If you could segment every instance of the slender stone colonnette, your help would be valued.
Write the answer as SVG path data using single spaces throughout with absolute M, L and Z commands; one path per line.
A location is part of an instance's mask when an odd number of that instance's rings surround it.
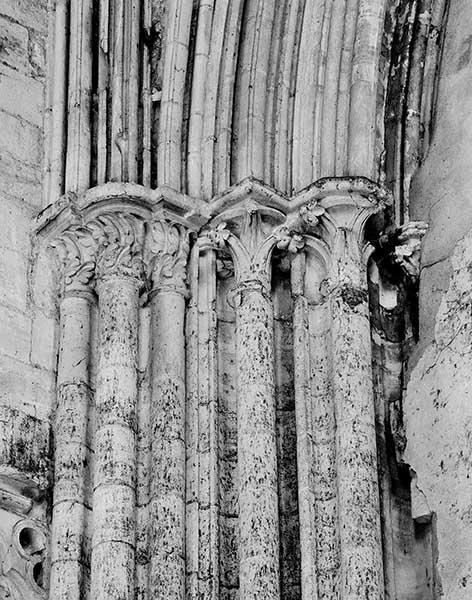
M 54 426 L 55 436 L 55 464 L 51 553 L 51 589 L 56 591 L 58 598 L 79 598 L 84 591 L 83 553 L 87 504 L 86 496 L 88 451 L 88 416 L 90 401 L 90 305 L 95 300 L 91 283 L 95 266 L 94 252 L 96 245 L 89 230 L 79 227 L 73 227 L 52 243 L 57 251 L 61 266 L 60 336 L 57 381 L 57 401 Z
M 278 498 L 274 379 L 274 346 L 271 261 L 274 251 L 292 255 L 294 314 L 298 487 L 303 600 L 335 594 L 344 600 L 383 598 L 382 568 L 374 411 L 364 236 L 365 222 L 389 200 L 386 194 L 368 180 L 346 178 L 319 181 L 288 201 L 265 189 L 262 202 L 260 184 L 244 183 L 229 198 L 217 199 L 205 209 L 178 195 L 169 201 L 156 192 L 152 203 L 144 192 L 138 201 L 127 194 L 110 195 L 107 188 L 62 209 L 45 227 L 61 228 L 54 244 L 64 260 L 57 422 L 70 429 L 73 443 L 66 449 L 66 437 L 57 436 L 56 475 L 59 484 L 54 501 L 52 589 L 55 598 L 77 599 L 84 581 L 84 535 L 88 503 L 92 505 L 91 588 L 94 600 L 134 598 L 136 559 L 136 437 L 138 314 L 140 302 L 151 303 L 151 416 L 148 592 L 152 598 L 218 597 L 218 485 L 216 319 L 216 254 L 229 251 L 234 265 L 235 285 L 228 298 L 236 313 L 237 409 L 239 536 L 239 577 L 241 598 L 280 599 Z M 90 304 L 97 296 L 99 317 L 98 369 L 95 398 L 96 424 L 92 441 L 87 438 L 87 414 L 91 402 L 89 386 Z M 90 442 L 95 452 L 93 498 L 86 498 L 86 459 Z M 203 227 L 202 234 L 192 251 L 190 233 Z M 317 301 L 308 298 L 313 281 L 318 281 Z M 190 268 L 191 300 L 187 311 L 187 272 Z M 71 505 L 74 520 L 68 524 L 65 510 Z M 66 527 L 75 543 L 64 545 Z M 317 329 L 323 314 L 326 333 Z M 313 351 L 312 339 L 318 339 L 321 346 Z M 184 324 L 187 318 L 187 356 Z
M 240 593 L 242 598 L 275 599 L 280 597 L 279 580 L 279 534 L 274 380 L 274 355 L 273 307 L 271 297 L 271 255 L 276 246 L 285 250 L 291 245 L 295 251 L 304 246 L 301 236 L 279 225 L 285 216 L 249 201 L 238 210 L 229 211 L 228 218 L 232 220 L 233 232 L 228 227 L 224 213 L 219 216 L 215 227 L 207 234 L 217 247 L 228 247 L 232 255 L 235 269 L 236 285 L 231 299 L 236 311 L 236 331 L 238 387 L 237 403 L 238 437 L 239 514 Z
M 187 208 L 175 209 L 175 215 L 165 210 L 165 201 L 159 200 L 155 212 L 144 203 L 132 209 L 129 196 L 99 193 L 82 213 L 69 207 L 55 215 L 61 232 L 53 231 L 51 245 L 55 248 L 62 264 L 61 337 L 56 418 L 56 486 L 54 502 L 51 592 L 57 598 L 82 598 L 89 578 L 85 562 L 91 561 L 90 587 L 92 596 L 98 599 L 134 598 L 136 558 L 136 461 L 138 377 L 137 369 L 140 301 L 151 302 L 152 334 L 151 364 L 152 380 L 151 415 L 150 540 L 149 591 L 169 598 L 169 590 L 174 590 L 175 598 L 183 598 L 185 590 L 184 540 L 185 536 L 185 359 L 184 328 L 186 288 L 186 268 L 189 249 L 189 233 L 196 225 L 182 217 Z M 95 428 L 90 435 L 87 424 L 92 402 L 90 391 L 90 303 L 98 299 L 97 377 L 95 395 Z M 86 556 L 87 505 L 94 509 L 88 520 L 92 535 L 90 556 Z M 86 491 L 92 454 L 94 458 L 92 496 Z M 46 229 L 50 224 L 46 215 Z

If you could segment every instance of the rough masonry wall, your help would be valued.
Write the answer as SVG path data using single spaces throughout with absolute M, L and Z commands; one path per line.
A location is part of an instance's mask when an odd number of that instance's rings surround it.
M 429 152 L 413 183 L 411 196 L 412 218 L 429 222 L 429 231 L 424 242 L 420 288 L 420 342 L 410 365 L 410 377 L 404 406 L 407 441 L 405 458 L 417 475 L 413 488 L 413 516 L 421 519 L 430 511 L 436 514 L 437 558 L 438 591 L 444 598 L 455 600 L 470 598 L 472 590 L 472 517 L 470 506 L 472 487 L 470 454 L 472 429 L 470 330 L 471 326 L 472 204 L 472 6 L 468 0 L 451 0 L 437 96 L 435 128 Z
M 49 456 L 49 427 L 48 420 L 53 396 L 55 359 L 54 344 L 55 327 L 48 283 L 49 266 L 45 264 L 34 273 L 31 267 L 33 263 L 30 230 L 32 218 L 41 206 L 43 104 L 45 91 L 45 53 L 47 30 L 47 0 L 0 0 L 0 278 L 1 282 L 0 291 L 0 476 L 8 465 L 33 477 L 43 488 L 46 484 Z

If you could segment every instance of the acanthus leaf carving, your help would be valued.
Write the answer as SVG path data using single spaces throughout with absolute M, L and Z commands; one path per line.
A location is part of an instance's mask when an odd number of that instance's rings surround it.
M 150 224 L 145 248 L 146 262 L 152 290 L 154 291 L 165 288 L 187 293 L 187 265 L 190 248 L 190 232 L 184 225 L 161 218 L 155 220 Z
M 96 217 L 86 224 L 97 244 L 96 277 L 102 279 L 109 277 L 126 277 L 141 279 L 144 272 L 144 265 L 142 252 L 144 236 L 144 226 L 142 220 L 133 214 L 115 213 L 108 213 Z
M 231 253 L 236 279 L 236 287 L 230 292 L 228 302 L 235 307 L 241 304 L 243 295 L 250 291 L 256 291 L 270 297 L 271 261 L 272 254 L 275 248 L 290 254 L 295 254 L 305 246 L 305 239 L 301 232 L 300 219 L 299 214 L 287 216 L 282 224 L 275 225 L 262 221 L 265 210 L 254 202 L 246 203 L 242 213 L 232 217 L 233 225 L 230 230 L 226 221 L 221 221 L 212 228 L 208 228 L 204 233 L 204 238 L 217 250 L 223 250 L 227 248 Z M 228 258 L 220 253 L 218 259 L 224 276 L 232 276 L 232 271 L 224 266 Z M 283 216 L 278 213 L 277 219 Z
M 74 290 L 87 290 L 93 278 L 96 264 L 96 244 L 89 230 L 85 226 L 74 225 L 63 231 L 61 235 L 53 239 L 49 244 L 55 251 L 61 267 L 63 292 Z

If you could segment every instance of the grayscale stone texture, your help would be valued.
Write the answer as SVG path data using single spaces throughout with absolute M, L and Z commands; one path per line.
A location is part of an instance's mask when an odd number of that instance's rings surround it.
M 0 598 L 21 600 L 468 600 L 472 592 L 472 431 L 470 342 L 472 331 L 472 4 L 459 0 L 0 0 Z

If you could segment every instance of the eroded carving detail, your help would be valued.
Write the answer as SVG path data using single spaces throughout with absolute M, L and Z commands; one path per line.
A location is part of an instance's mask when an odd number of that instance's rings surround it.
M 422 240 L 427 231 L 428 226 L 425 222 L 417 221 L 412 221 L 401 227 L 397 232 L 397 244 L 394 250 L 394 257 L 396 262 L 400 265 L 410 278 L 414 280 L 418 279 L 420 270 L 420 266 L 421 248 Z
M 289 215 L 281 225 L 271 225 L 263 221 L 263 209 L 253 202 L 247 204 L 243 213 L 234 218 L 232 223 L 222 221 L 213 228 L 206 230 L 204 236 L 215 248 L 221 250 L 227 247 L 232 255 L 236 280 L 236 287 L 232 290 L 230 301 L 235 307 L 240 303 L 242 294 L 252 289 L 260 291 L 266 295 L 270 295 L 271 258 L 274 248 L 294 254 L 304 247 L 305 241 L 301 231 L 299 215 Z M 228 261 L 226 257 L 218 257 L 221 272 L 230 277 L 232 273 L 228 266 Z
M 94 275 L 96 253 L 97 245 L 90 232 L 86 227 L 80 226 L 72 226 L 51 242 L 50 245 L 56 252 L 57 257 L 61 266 L 62 278 L 61 285 L 63 293 L 72 290 L 87 290 Z
M 116 213 L 109 213 L 98 216 L 86 224 L 97 244 L 96 277 L 102 279 L 110 276 L 121 277 L 141 278 L 144 271 L 144 266 L 142 252 L 144 236 L 144 226 L 142 220 L 132 214 Z
M 187 265 L 190 247 L 189 240 L 189 231 L 184 225 L 163 219 L 151 222 L 146 242 L 146 264 L 151 282 L 152 291 L 157 291 L 164 288 L 178 291 L 182 293 L 187 293 Z
M 36 522 L 22 519 L 16 522 L 9 531 L 2 528 L 0 535 L 0 597 L 5 599 L 22 600 L 26 598 L 33 600 L 47 597 L 44 587 L 43 574 L 47 544 L 45 535 Z M 10 521 L 5 515 L 5 526 Z
M 320 221 L 320 219 L 326 212 L 325 208 L 317 201 L 312 201 L 300 208 L 300 216 L 303 222 L 307 225 L 312 228 L 316 227 Z
M 424 222 L 420 221 L 411 221 L 393 231 L 388 231 L 379 238 L 378 245 L 381 251 L 390 262 L 400 267 L 408 278 L 413 282 L 417 281 L 419 277 L 420 269 L 421 247 L 422 241 L 428 229 L 428 225 Z

